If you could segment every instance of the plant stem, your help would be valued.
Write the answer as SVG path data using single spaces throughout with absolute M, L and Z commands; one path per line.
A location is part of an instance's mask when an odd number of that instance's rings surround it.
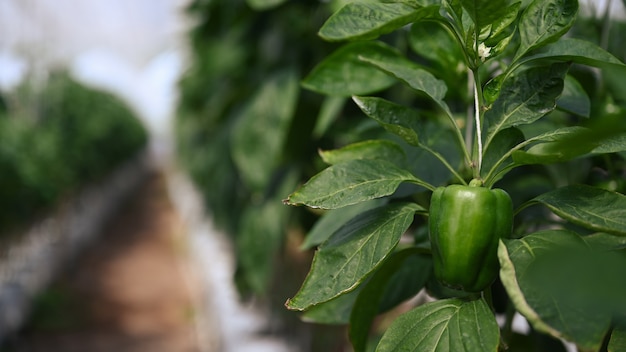
M 466 115 L 465 137 L 465 141 L 467 150 L 473 150 L 474 120 L 473 108 L 472 104 L 467 106 Z M 467 79 L 467 89 L 470 94 L 474 95 L 474 83 L 473 79 Z
M 474 120 L 476 133 L 477 153 L 477 164 L 474 173 L 474 178 L 480 178 L 480 173 L 482 165 L 483 152 L 482 135 L 482 128 L 481 113 L 483 105 L 482 92 L 482 88 L 480 83 L 480 79 L 478 75 L 478 68 L 471 71 L 474 84 Z

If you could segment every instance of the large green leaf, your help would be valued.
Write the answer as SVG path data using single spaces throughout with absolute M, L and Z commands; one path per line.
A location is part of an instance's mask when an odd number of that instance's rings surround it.
M 610 325 L 613 312 L 624 307 L 625 288 L 622 280 L 618 278 L 624 274 L 623 269 L 618 266 L 625 264 L 624 259 L 611 253 L 590 251 L 578 234 L 563 230 L 549 230 L 536 233 L 517 240 L 505 240 L 501 242 L 498 251 L 501 267 L 501 280 L 517 310 L 524 315 L 536 330 L 556 337 L 572 341 L 585 350 L 598 350 Z
M 622 62 L 610 53 L 593 43 L 588 41 L 574 38 L 562 38 L 556 42 L 546 46 L 534 53 L 521 59 L 518 63 L 519 65 L 532 62 L 538 60 L 548 59 L 566 61 L 570 61 L 581 64 L 597 67 L 603 67 L 607 65 L 612 65 L 616 67 L 625 66 Z
M 586 127 L 578 126 L 568 127 L 544 134 L 547 138 L 541 143 L 535 145 L 525 151 L 514 151 L 513 158 L 518 164 L 546 164 L 566 161 L 590 153 L 596 154 L 622 152 L 626 150 L 626 126 L 623 115 L 617 114 L 587 120 Z M 538 136 L 528 141 L 536 142 L 542 136 Z
M 504 82 L 498 98 L 490 109 L 485 114 L 485 120 L 489 127 L 486 145 L 487 147 L 495 135 L 501 130 L 519 125 L 532 123 L 556 108 L 556 101 L 563 89 L 565 75 L 570 65 L 565 64 L 554 64 L 547 67 L 532 68 L 517 74 Z
M 421 118 L 418 112 L 414 109 L 396 104 L 388 101 L 382 98 L 374 97 L 353 97 L 353 100 L 365 114 L 375 120 L 388 131 L 399 136 L 405 141 L 410 144 L 416 146 L 420 145 L 420 140 L 419 135 Z
M 319 154 L 326 163 L 331 165 L 358 159 L 380 159 L 389 161 L 400 167 L 405 167 L 407 159 L 404 150 L 397 144 L 388 140 L 369 140 L 351 144 L 342 148 L 328 151 L 320 151 Z
M 383 160 L 358 159 L 331 166 L 313 177 L 299 189 L 290 195 L 286 201 L 289 205 L 304 205 L 315 208 L 334 209 L 393 194 L 402 182 L 410 182 L 421 184 L 423 183 L 407 170 L 401 169 L 390 162 Z
M 438 79 L 425 69 L 400 55 L 393 57 L 381 58 L 361 56 L 361 61 L 366 62 L 400 80 L 413 89 L 426 95 L 439 105 L 444 111 L 451 115 L 449 108 L 443 100 L 447 91 L 447 87 L 444 81 Z
M 512 153 L 513 160 L 519 165 L 541 164 L 550 164 L 564 162 L 586 154 L 591 152 L 599 146 L 599 141 L 592 137 L 590 129 L 578 126 L 561 128 L 533 138 L 533 141 L 541 141 L 542 143 L 535 144 L 527 150 L 518 150 Z
M 509 2 L 508 0 L 461 0 L 460 2 L 467 12 L 478 29 L 481 29 L 499 19 L 506 13 Z
M 319 34 L 323 39 L 330 41 L 374 39 L 383 34 L 389 33 L 408 24 L 424 18 L 434 18 L 439 17 L 439 6 L 434 6 L 422 7 L 415 4 L 399 2 L 383 3 L 351 2 L 332 15 L 320 29 Z
M 446 299 L 425 304 L 414 309 L 396 319 L 385 333 L 376 350 L 378 352 L 390 352 L 413 351 L 427 352 L 432 351 L 479 352 L 497 351 L 499 343 L 499 329 L 494 316 L 489 307 L 482 299 L 470 301 L 465 301 L 458 299 Z
M 546 206 L 553 212 L 559 216 L 575 224 L 592 230 L 610 233 L 617 235 L 626 235 L 626 196 L 619 193 L 609 191 L 585 185 L 572 185 L 557 189 L 534 198 L 534 201 L 542 204 Z
M 366 211 L 382 205 L 385 201 L 385 199 L 375 199 L 373 200 L 359 203 L 337 209 L 329 210 L 318 220 L 316 222 L 307 235 L 301 247 L 303 249 L 309 249 L 319 245 L 325 241 L 336 231 L 353 218 Z
M 520 45 L 515 57 L 517 59 L 532 50 L 556 41 L 568 31 L 575 21 L 578 10 L 578 0 L 534 0 L 525 10 L 522 15 L 518 25 L 520 36 Z
M 429 256 L 423 255 L 417 248 L 408 248 L 393 255 L 375 272 L 361 290 L 357 299 L 350 318 L 350 338 L 355 352 L 365 351 L 371 325 L 373 320 L 380 312 L 392 307 L 413 296 L 423 288 L 431 273 L 432 260 Z
M 366 95 L 385 89 L 395 83 L 395 79 L 369 64 L 362 61 L 363 58 L 379 60 L 395 59 L 399 54 L 394 48 L 379 42 L 366 41 L 350 43 L 340 48 L 327 57 L 312 70 L 302 82 L 304 87 L 322 94 L 339 96 Z
M 287 70 L 270 77 L 259 89 L 248 106 L 243 111 L 234 127 L 231 142 L 232 157 L 244 180 L 249 187 L 255 190 L 261 190 L 266 187 L 280 160 L 294 113 L 299 91 L 297 73 L 292 70 Z
M 398 243 L 400 238 L 412 223 L 416 212 L 425 211 L 419 206 L 412 203 L 397 203 L 370 210 L 361 214 L 343 226 L 321 245 L 315 254 L 310 271 L 298 293 L 286 303 L 287 308 L 294 310 L 305 310 L 317 304 L 326 302 L 342 294 L 353 290 L 374 270 L 389 256 Z

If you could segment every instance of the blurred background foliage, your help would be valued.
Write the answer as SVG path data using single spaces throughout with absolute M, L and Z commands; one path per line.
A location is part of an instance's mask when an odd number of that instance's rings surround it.
M 122 162 L 135 155 L 147 143 L 146 131 L 132 111 L 118 99 L 109 94 L 83 86 L 72 79 L 64 72 L 53 72 L 41 77 L 30 77 L 13 91 L 3 94 L 0 106 L 0 234 L 33 219 L 81 186 L 98 180 Z
M 322 212 L 284 206 L 281 201 L 300 184 L 325 167 L 317 151 L 337 148 L 359 141 L 381 138 L 391 140 L 404 149 L 411 170 L 421 178 L 435 184 L 447 183 L 448 172 L 433 158 L 405 145 L 403 141 L 387 133 L 373 121 L 364 117 L 348 97 L 333 96 L 325 97 L 302 88 L 301 83 L 316 65 L 342 44 L 325 42 L 316 35 L 323 22 L 347 1 L 287 0 L 195 0 L 187 10 L 196 23 L 189 35 L 190 67 L 180 82 L 181 97 L 176 118 L 177 153 L 181 162 L 203 195 L 210 215 L 218 227 L 231 236 L 235 245 L 238 268 L 236 278 L 241 292 L 270 303 L 272 313 L 279 316 L 291 330 L 301 329 L 291 314 L 283 309 L 284 300 L 296 292 L 308 270 L 312 252 L 301 248 L 313 248 L 318 242 L 305 237 Z M 551 165 L 521 167 L 498 186 L 507 188 L 517 204 L 555 187 L 573 183 L 589 183 L 620 192 L 626 191 L 626 168 L 623 153 Z M 467 73 L 459 69 L 461 54 L 443 50 L 451 40 L 440 27 L 420 24 L 379 38 L 426 67 L 450 86 L 446 98 L 453 110 L 459 112 L 459 124 L 464 124 L 466 107 L 471 105 L 471 90 L 457 87 L 467 80 Z M 623 116 L 626 108 L 626 78 L 608 68 L 601 70 L 576 66 L 571 75 L 573 87 L 583 89 L 573 95 L 589 97 L 589 118 L 595 119 L 607 116 Z M 626 60 L 624 37 L 625 23 L 596 13 L 579 19 L 570 35 L 599 43 L 622 61 Z M 433 116 L 424 116 L 426 144 L 459 163 L 446 128 Z M 560 109 L 523 133 L 530 134 L 578 123 L 588 118 Z M 375 94 L 408 106 L 423 106 L 431 103 L 398 84 L 392 84 Z M 305 350 L 327 350 L 337 340 L 329 338 L 307 340 L 322 345 L 306 346 Z M 416 189 L 406 186 L 394 196 L 428 197 L 427 192 L 415 193 Z M 340 323 L 340 319 L 308 315 L 307 320 Z M 532 227 L 533 212 L 529 211 L 520 216 L 520 222 Z M 329 219 L 345 220 L 346 214 L 332 218 L 329 211 Z

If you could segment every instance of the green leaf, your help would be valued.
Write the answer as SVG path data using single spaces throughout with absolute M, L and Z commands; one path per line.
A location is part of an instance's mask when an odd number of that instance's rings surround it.
M 244 280 L 253 292 L 259 295 L 267 294 L 269 285 L 273 277 L 275 268 L 274 261 L 282 243 L 287 219 L 288 208 L 281 204 L 279 197 L 295 187 L 298 181 L 298 173 L 292 171 L 281 182 L 274 196 L 262 203 L 248 205 L 244 210 L 240 221 L 235 243 L 238 254 L 237 258 Z
M 497 39 L 503 36 L 508 37 L 511 30 L 511 25 L 516 21 L 522 2 L 517 2 L 507 7 L 503 12 L 502 15 L 495 19 L 491 24 L 491 28 L 489 38 L 486 42 L 492 45 L 490 42 L 493 37 Z
M 361 40 L 374 39 L 380 36 L 394 31 L 410 23 L 426 18 L 435 18 L 439 17 L 439 6 L 434 6 L 422 7 L 407 3 L 400 2 L 382 3 L 369 3 L 351 2 L 342 8 L 328 19 L 319 31 L 319 35 L 324 39 L 330 41 L 355 40 Z
M 621 194 L 585 185 L 572 185 L 557 189 L 534 198 L 534 201 L 542 204 L 546 206 L 557 215 L 575 224 L 591 230 L 605 232 L 617 235 L 626 235 L 626 196 Z
M 513 61 L 515 61 L 528 52 L 532 50 L 556 41 L 570 29 L 576 18 L 578 10 L 578 0 L 534 0 L 525 10 L 522 15 L 518 25 L 520 36 L 520 45 Z
M 382 205 L 385 203 L 385 199 L 375 199 L 373 200 L 359 203 L 341 208 L 327 211 L 319 220 L 318 219 L 307 235 L 300 249 L 308 249 L 317 246 L 327 240 L 333 233 L 350 220 L 360 214 L 366 211 Z
M 499 96 L 490 109 L 485 114 L 485 119 L 489 127 L 486 145 L 490 144 L 491 139 L 501 130 L 523 124 L 528 124 L 534 122 L 553 110 L 556 106 L 556 100 L 561 94 L 564 84 L 563 80 L 570 65 L 565 64 L 554 64 L 550 66 L 533 68 L 523 71 L 508 79 L 503 84 Z
M 353 100 L 365 114 L 375 120 L 389 132 L 397 135 L 410 144 L 416 146 L 420 145 L 418 131 L 420 130 L 419 123 L 421 119 L 418 112 L 414 109 L 403 106 L 393 103 L 381 98 L 373 97 L 353 97 Z
M 355 307 L 350 317 L 350 328 L 349 333 L 353 348 L 356 352 L 365 351 L 371 325 L 374 319 L 381 311 L 394 306 L 415 295 L 423 288 L 431 273 L 432 259 L 428 256 L 423 256 L 417 248 L 409 248 L 396 253 L 387 260 L 372 276 L 362 289 L 355 303 Z
M 618 296 L 626 291 L 616 278 L 623 273 L 622 269 L 614 270 L 614 264 L 624 264 L 623 259 L 604 252 L 594 252 L 588 249 L 584 242 L 577 234 L 563 230 L 548 230 L 529 235 L 519 240 L 505 240 L 500 242 L 498 251 L 501 267 L 500 277 L 505 288 L 517 310 L 528 319 L 529 323 L 538 331 L 574 342 L 583 349 L 598 350 L 611 321 L 611 311 L 623 303 L 623 297 Z
M 464 78 L 467 72 L 464 62 L 464 55 L 459 44 L 451 34 L 441 22 L 425 21 L 413 23 L 409 35 L 409 44 L 415 53 L 428 61 L 429 70 L 435 74 L 435 76 L 445 81 L 447 85 L 455 84 Z
M 566 161 L 590 153 L 597 153 L 595 154 L 618 152 L 625 150 L 626 144 L 626 124 L 623 123 L 623 116 L 617 115 L 608 115 L 602 117 L 589 120 L 588 127 L 572 127 L 560 129 L 556 131 L 565 132 L 554 136 L 552 141 L 535 145 L 526 151 L 517 151 L 513 153 L 513 159 L 520 164 L 545 164 Z
M 341 295 L 329 301 L 313 306 L 304 312 L 301 317 L 302 321 L 310 323 L 337 325 L 344 325 L 349 323 L 351 314 L 356 300 L 361 290 L 361 285 L 354 290 Z
M 302 83 L 305 88 L 323 94 L 347 97 L 354 95 L 364 95 L 373 93 L 387 88 L 396 82 L 392 77 L 369 64 L 363 62 L 362 58 L 381 60 L 395 59 L 399 54 L 394 48 L 379 42 L 366 41 L 350 43 L 340 48 L 327 57 L 312 70 Z
M 504 80 L 507 76 L 505 74 L 501 74 L 494 77 L 487 82 L 483 88 L 483 94 L 486 104 L 489 105 L 493 104 L 499 96 Z
M 339 116 L 344 106 L 346 101 L 345 97 L 337 96 L 327 96 L 322 104 L 315 126 L 313 133 L 313 137 L 320 138 L 325 134 L 332 124 Z
M 503 0 L 461 0 L 461 4 L 466 10 L 477 28 L 481 29 L 499 19 L 506 13 L 509 1 Z
M 281 4 L 285 2 L 287 0 L 246 0 L 247 4 L 253 9 L 257 11 L 261 11 L 270 9 L 276 7 Z
M 569 127 L 564 127 L 543 133 L 532 138 L 532 142 L 556 142 L 577 134 L 582 132 L 586 130 L 586 128 L 581 126 L 571 126 Z
M 443 100 L 447 91 L 447 87 L 444 81 L 438 79 L 420 66 L 398 54 L 394 58 L 388 57 L 384 58 L 368 57 L 362 56 L 361 60 L 374 66 L 407 84 L 411 88 L 428 96 L 436 103 L 447 113 L 451 116 L 449 108 Z
M 369 140 L 355 143 L 354 143 L 339 149 L 319 152 L 324 162 L 331 165 L 357 159 L 380 159 L 389 161 L 399 167 L 405 167 L 406 163 L 406 155 L 403 149 L 394 142 L 387 140 Z
M 608 52 L 595 44 L 591 42 L 574 38 L 562 38 L 556 42 L 548 45 L 542 48 L 535 53 L 521 59 L 518 63 L 518 65 L 530 63 L 534 61 L 548 59 L 552 60 L 571 61 L 577 63 L 595 67 L 603 67 L 607 66 L 620 67 L 624 67 L 624 63 Z
M 450 126 L 440 121 L 434 121 L 430 119 L 423 120 L 423 125 L 419 132 L 422 137 L 421 144 L 439 153 L 451 165 L 455 166 L 460 165 L 463 161 L 463 152 L 454 132 Z M 421 147 L 419 148 L 408 148 L 405 150 L 409 163 L 410 171 L 421 180 L 432 185 L 444 185 L 453 176 L 448 168 L 430 152 Z
M 415 213 L 425 210 L 414 203 L 396 203 L 367 211 L 361 214 L 343 226 L 321 245 L 315 254 L 310 271 L 298 293 L 286 303 L 287 308 L 294 310 L 305 310 L 317 304 L 326 302 L 340 295 L 353 290 L 389 256 L 398 243 L 400 238 L 412 223 Z
M 465 68 L 463 65 L 463 55 L 457 43 L 444 26 L 437 22 L 426 22 L 417 22 L 412 25 L 409 38 L 409 43 L 415 53 L 429 60 L 433 65 L 437 65 L 442 68 L 448 71 L 458 71 L 458 73 L 465 73 Z
M 465 301 L 458 299 L 446 299 L 425 304 L 414 309 L 396 319 L 385 333 L 376 350 L 378 352 L 421 351 L 419 352 L 437 351 L 480 352 L 497 351 L 499 342 L 499 329 L 495 319 L 489 307 L 482 299 L 471 301 Z
M 237 252 L 246 254 L 238 256 L 239 265 L 242 270 L 246 284 L 249 285 L 252 291 L 258 294 L 264 294 L 272 277 L 273 271 L 273 259 L 281 245 L 283 236 L 283 231 L 281 218 L 284 216 L 284 206 L 277 205 L 273 202 L 259 206 L 250 206 L 245 209 L 240 222 L 240 229 L 237 234 L 236 241 Z
M 626 134 L 621 133 L 612 137 L 610 137 L 602 141 L 603 142 L 591 151 L 591 152 L 595 154 L 599 154 L 614 153 L 626 151 Z
M 393 194 L 402 182 L 412 182 L 420 184 L 422 182 L 408 171 L 400 168 L 387 161 L 379 160 L 358 159 L 331 166 L 312 178 L 298 190 L 289 196 L 286 202 L 290 205 L 305 205 L 313 208 L 334 209 Z
M 482 165 L 482 170 L 489 171 L 494 167 L 496 162 L 512 148 L 524 141 L 524 135 L 519 129 L 512 127 L 503 130 L 498 133 L 484 151 L 484 155 Z M 501 169 L 512 162 L 510 161 L 506 161 L 497 168 Z
M 617 328 L 612 332 L 608 347 L 608 352 L 615 352 L 626 351 L 626 328 Z
M 600 250 L 619 250 L 626 249 L 626 236 L 618 236 L 606 233 L 599 232 L 589 235 L 583 237 L 584 241 L 592 248 Z
M 464 33 L 464 23 L 462 23 L 463 16 L 464 14 L 463 7 L 460 0 L 441 0 L 441 13 L 447 13 L 451 18 L 453 26 L 458 27 L 458 30 L 462 37 Z
M 525 151 L 515 151 L 512 155 L 514 161 L 519 165 L 542 164 L 550 164 L 568 161 L 585 154 L 589 153 L 598 146 L 598 141 L 592 138 L 583 138 L 580 136 L 590 136 L 589 129 L 578 126 L 573 126 L 559 129 L 555 131 L 539 136 L 545 140 L 549 140 L 548 142 L 536 144 Z
M 243 111 L 234 127 L 231 142 L 232 157 L 244 180 L 248 186 L 255 190 L 260 190 L 266 187 L 275 169 L 279 165 L 298 98 L 299 89 L 297 74 L 292 70 L 287 70 L 270 77 L 259 89 L 248 106 Z
M 557 101 L 558 108 L 582 117 L 590 117 L 591 104 L 590 99 L 586 92 L 577 80 L 568 74 L 565 79 L 563 92 Z

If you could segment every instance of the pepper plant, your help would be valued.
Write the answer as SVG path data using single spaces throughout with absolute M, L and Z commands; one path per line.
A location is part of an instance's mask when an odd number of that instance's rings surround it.
M 346 43 L 319 63 L 303 81 L 303 87 L 336 98 L 351 98 L 358 108 L 385 130 L 374 138 L 319 152 L 328 166 L 290 195 L 284 203 L 315 208 L 324 213 L 305 239 L 304 248 L 317 247 L 309 273 L 299 291 L 285 303 L 288 309 L 304 312 L 303 319 L 324 323 L 349 323 L 349 336 L 356 352 L 372 348 L 370 333 L 375 317 L 425 290 L 428 298 L 409 310 L 401 308 L 376 345 L 376 351 L 481 351 L 541 349 L 511 329 L 517 312 L 543 337 L 571 341 L 582 351 L 626 351 L 626 197 L 612 188 L 593 186 L 588 177 L 561 171 L 583 161 L 605 165 L 607 178 L 620 180 L 626 147 L 624 109 L 612 103 L 610 91 L 601 94 L 581 84 L 587 76 L 596 77 L 594 89 L 602 86 L 602 72 L 622 72 L 626 65 L 595 43 L 567 36 L 578 14 L 577 0 L 540 0 L 516 2 L 504 0 L 400 0 L 348 3 L 333 14 L 318 32 L 324 40 Z M 537 186 L 536 180 L 558 174 L 554 187 Z

